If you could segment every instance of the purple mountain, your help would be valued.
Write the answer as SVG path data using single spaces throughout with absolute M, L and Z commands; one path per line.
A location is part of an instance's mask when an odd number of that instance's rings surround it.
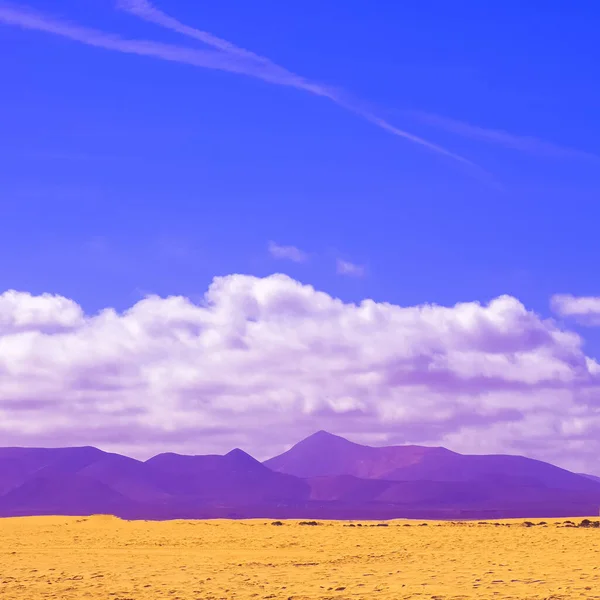
M 0 449 L 0 496 L 29 480 L 32 476 L 41 474 L 43 470 L 48 473 L 74 472 L 90 464 L 106 454 L 100 450 L 90 447 L 58 448 L 47 449 L 43 448 L 27 448 L 9 447 Z
M 46 475 L 35 475 L 29 480 L 0 497 L 0 515 L 9 516 L 42 515 L 86 515 L 102 513 L 118 514 L 124 510 L 131 511 L 135 507 L 135 503 L 110 487 L 98 481 L 81 475 L 59 473 L 50 476 Z
M 300 479 L 290 475 L 274 472 L 240 449 L 235 449 L 225 455 L 188 456 L 169 453 L 158 455 L 148 460 L 145 465 L 150 468 L 158 487 L 173 496 L 204 503 L 221 504 L 232 506 L 290 503 L 294 504 L 306 501 L 311 493 L 308 484 Z
M 144 462 L 120 455 L 104 452 L 95 448 L 5 448 L 0 450 L 0 515 L 41 514 L 89 514 L 95 512 L 105 512 L 127 517 L 162 518 L 211 515 L 210 507 L 256 509 L 263 507 L 304 504 L 309 499 L 310 489 L 308 483 L 296 477 L 272 471 L 241 450 L 236 449 L 225 455 L 187 456 L 169 453 L 156 456 Z
M 458 454 L 445 449 L 414 446 L 368 447 L 325 432 L 317 432 L 281 455 L 262 463 L 237 448 L 225 455 L 190 456 L 168 453 L 158 455 L 144 462 L 91 447 L 46 449 L 40 448 L 0 448 L 0 516 L 47 514 L 86 515 L 96 513 L 107 513 L 127 518 L 165 519 L 176 518 L 248 517 L 275 518 L 475 518 L 576 516 L 596 514 L 600 503 L 600 482 L 593 477 L 576 474 L 546 463 L 516 456 L 472 456 Z
M 335 435 L 321 431 L 303 440 L 281 455 L 268 460 L 264 464 L 275 471 L 307 478 L 326 476 L 352 475 L 364 479 L 380 479 L 388 481 L 423 481 L 472 483 L 476 482 L 527 487 L 536 486 L 577 491 L 592 491 L 598 489 L 597 483 L 590 478 L 576 474 L 547 463 L 519 456 L 503 455 L 462 455 L 440 447 L 404 446 L 373 447 L 357 444 Z
M 372 447 L 356 444 L 336 435 L 323 431 L 319 431 L 298 443 L 286 452 L 263 463 L 271 469 L 278 472 L 283 472 L 301 477 L 312 477 L 338 475 L 352 475 L 356 477 L 370 479 L 384 478 L 387 474 L 397 469 L 420 463 L 426 455 L 431 455 L 435 459 L 453 453 L 443 448 L 412 446 Z

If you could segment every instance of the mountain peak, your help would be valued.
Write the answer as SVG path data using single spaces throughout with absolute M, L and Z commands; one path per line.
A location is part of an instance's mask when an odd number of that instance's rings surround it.
M 235 448 L 223 456 L 224 460 L 234 468 L 255 469 L 257 467 L 264 468 L 261 463 L 249 454 L 239 448 Z
M 341 436 L 328 432 L 324 430 L 319 430 L 297 443 L 296 446 L 302 444 L 304 445 L 308 443 L 330 444 L 332 443 L 350 445 L 354 445 L 354 443 L 348 440 Z
M 411 445 L 393 446 L 368 446 L 350 441 L 340 436 L 321 430 L 304 439 L 282 454 L 266 461 L 264 464 L 273 470 L 302 477 L 349 475 L 365 478 L 382 478 L 388 474 L 393 474 L 396 470 L 423 462 L 428 456 L 452 454 L 445 449 Z
M 333 434 L 325 430 L 320 430 L 307 437 L 338 437 Z
M 243 460 L 257 462 L 251 455 L 239 448 L 235 448 L 230 451 L 223 456 L 237 460 Z
M 339 438 L 342 437 L 332 433 L 331 433 L 325 430 L 320 430 L 307 437 L 312 438 Z
M 351 442 L 344 438 L 326 431 L 320 430 L 299 442 L 282 454 L 266 461 L 264 464 L 272 470 L 293 474 L 300 477 L 312 476 L 315 472 L 319 475 L 331 475 L 339 473 L 339 464 L 344 462 L 351 456 L 359 452 L 368 452 L 372 449 Z

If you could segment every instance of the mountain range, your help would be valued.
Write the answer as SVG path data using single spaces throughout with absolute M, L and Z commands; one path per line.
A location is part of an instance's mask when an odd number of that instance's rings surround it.
M 440 447 L 406 446 L 373 447 L 357 444 L 321 430 L 301 441 L 284 453 L 261 463 L 239 448 L 223 455 L 192 456 L 164 453 L 143 461 L 89 447 L 51 448 L 0 448 L 0 516 L 113 514 L 127 519 L 236 518 L 388 519 L 399 518 L 437 519 L 588 516 L 597 514 L 600 506 L 600 478 L 571 472 L 545 462 L 513 455 L 464 455 Z

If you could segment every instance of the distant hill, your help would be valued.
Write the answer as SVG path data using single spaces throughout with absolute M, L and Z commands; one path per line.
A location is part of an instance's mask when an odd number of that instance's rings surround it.
M 303 440 L 284 453 L 268 460 L 264 464 L 275 471 L 307 478 L 326 476 L 352 475 L 364 479 L 382 479 L 390 481 L 424 481 L 499 484 L 506 486 L 542 486 L 547 488 L 577 491 L 595 491 L 598 487 L 592 478 L 573 473 L 550 464 L 520 456 L 504 455 L 462 455 L 440 447 L 404 446 L 371 447 L 357 444 L 335 435 L 321 431 Z
M 285 453 L 261 463 L 238 448 L 224 455 L 190 456 L 164 452 L 144 462 L 91 447 L 55 448 L 0 448 L 0 516 L 56 514 L 84 515 L 102 513 L 133 519 L 208 518 L 348 518 L 375 519 L 402 517 L 425 518 L 477 518 L 577 516 L 597 514 L 600 503 L 600 478 L 573 473 L 546 463 L 522 457 L 497 455 L 481 456 L 462 455 L 443 448 L 412 446 L 371 447 L 353 443 L 341 437 L 321 431 L 301 441 Z
M 173 496 L 193 503 L 224 504 L 231 506 L 300 503 L 308 499 L 310 491 L 308 484 L 302 480 L 293 476 L 272 471 L 242 450 L 236 449 L 225 455 L 189 456 L 174 454 L 161 454 L 150 459 L 145 463 L 155 478 L 156 486 Z
M 312 477 L 342 475 L 352 475 L 356 477 L 369 479 L 384 478 L 395 469 L 408 467 L 421 463 L 426 455 L 437 457 L 454 454 L 443 448 L 412 446 L 373 447 L 360 445 L 324 431 L 319 431 L 298 443 L 285 453 L 263 462 L 266 466 L 275 471 L 288 473 L 300 477 Z

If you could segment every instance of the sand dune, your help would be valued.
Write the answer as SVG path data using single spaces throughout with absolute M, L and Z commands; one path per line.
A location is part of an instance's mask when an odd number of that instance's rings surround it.
M 0 595 L 4 600 L 83 599 L 143 600 L 148 599 L 316 599 L 331 598 L 374 599 L 545 599 L 600 598 L 600 528 L 565 527 L 562 520 L 550 520 L 546 526 L 525 527 L 522 520 L 483 524 L 463 524 L 392 521 L 386 526 L 353 526 L 339 522 L 324 522 L 317 526 L 304 526 L 293 520 L 276 527 L 269 521 L 214 521 L 128 522 L 112 517 L 96 516 L 88 518 L 38 517 L 0 520 Z

